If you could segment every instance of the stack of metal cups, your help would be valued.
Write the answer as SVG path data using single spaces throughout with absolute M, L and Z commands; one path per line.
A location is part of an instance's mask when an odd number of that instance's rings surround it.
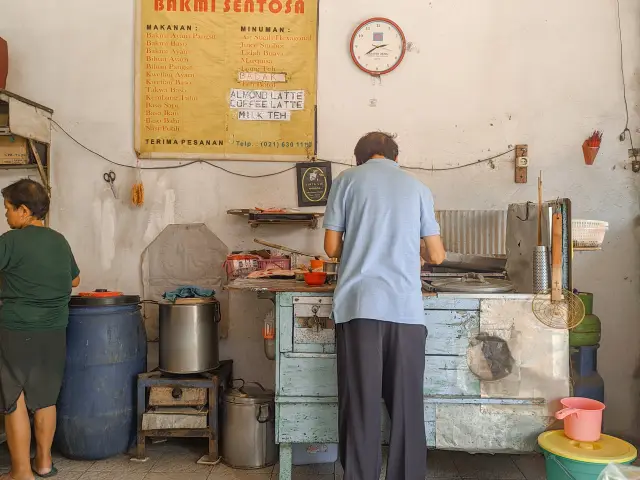
M 533 255 L 533 293 L 538 294 L 548 292 L 550 287 L 550 279 L 549 256 L 548 248 L 545 246 L 536 246 Z

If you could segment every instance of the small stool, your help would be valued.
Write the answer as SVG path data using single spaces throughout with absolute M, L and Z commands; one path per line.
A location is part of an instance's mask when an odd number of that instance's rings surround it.
M 137 443 L 136 456 L 131 460 L 146 461 L 146 437 L 160 438 L 181 437 L 209 438 L 208 455 L 203 456 L 197 463 L 214 464 L 219 461 L 219 440 L 220 436 L 219 415 L 219 401 L 232 378 L 233 360 L 220 361 L 220 365 L 215 370 L 199 374 L 181 375 L 168 374 L 158 370 L 138 375 L 137 386 Z M 147 390 L 155 387 L 162 387 L 176 389 L 206 389 L 208 393 L 207 398 L 207 428 L 173 428 L 151 429 L 145 430 L 143 426 L 143 418 L 147 410 Z

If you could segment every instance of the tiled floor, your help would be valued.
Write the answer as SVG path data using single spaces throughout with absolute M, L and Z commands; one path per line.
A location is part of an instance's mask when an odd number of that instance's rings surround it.
M 199 465 L 195 462 L 205 453 L 201 440 L 183 441 L 175 440 L 148 446 L 149 461 L 145 463 L 130 462 L 128 455 L 103 461 L 93 462 L 82 462 L 67 460 L 56 454 L 54 461 L 60 473 L 56 480 L 277 480 L 278 466 L 259 471 L 249 472 L 231 469 L 222 465 L 212 467 Z M 473 455 L 456 452 L 430 451 L 428 459 L 428 478 L 446 480 L 467 479 L 490 480 L 545 480 L 544 462 L 541 456 Z M 330 464 L 308 467 L 295 467 L 294 480 L 328 480 L 341 479 L 342 467 Z M 0 475 L 8 471 L 9 459 L 6 445 L 1 445 L 0 450 Z

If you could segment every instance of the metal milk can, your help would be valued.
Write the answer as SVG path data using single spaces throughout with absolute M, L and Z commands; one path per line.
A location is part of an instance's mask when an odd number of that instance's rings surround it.
M 257 382 L 245 382 L 241 380 L 234 380 L 241 383 L 241 387 L 230 389 L 225 393 L 222 409 L 222 438 L 221 447 L 223 463 L 233 468 L 244 469 L 260 469 L 274 465 L 278 459 L 278 448 L 275 441 L 275 411 L 274 392 L 266 389 Z

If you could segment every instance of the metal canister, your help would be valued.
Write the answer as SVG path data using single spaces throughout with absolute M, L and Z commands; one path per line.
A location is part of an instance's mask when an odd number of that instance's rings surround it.
M 534 250 L 532 264 L 533 280 L 532 278 L 533 294 L 539 294 L 548 292 L 549 288 L 549 279 L 550 275 L 548 250 L 546 246 L 536 246 Z
M 233 468 L 242 469 L 260 469 L 274 465 L 278 459 L 278 448 L 275 441 L 275 411 L 274 392 L 266 389 L 256 382 L 246 384 L 242 381 L 242 386 L 227 391 L 224 396 L 222 427 L 222 459 L 225 464 Z
M 323 270 L 327 275 L 327 283 L 332 284 L 336 283 L 337 281 L 339 263 L 337 259 L 330 259 L 329 261 L 325 261 L 323 265 Z
M 176 304 L 167 301 L 159 302 L 159 369 L 164 372 L 176 374 L 187 374 L 207 372 L 216 368 L 219 364 L 219 344 L 218 327 L 220 319 L 220 310 L 218 301 L 212 300 L 198 303 Z

